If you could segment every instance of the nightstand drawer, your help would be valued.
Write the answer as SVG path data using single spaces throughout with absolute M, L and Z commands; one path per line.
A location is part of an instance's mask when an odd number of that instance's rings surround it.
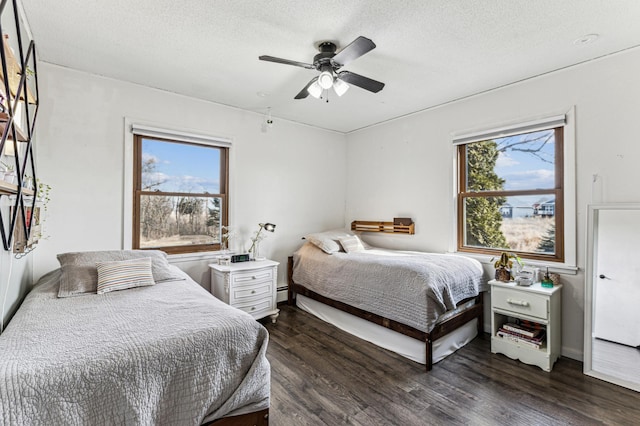
M 260 283 L 255 285 L 249 286 L 241 286 L 233 289 L 232 300 L 232 304 L 236 301 L 252 300 L 257 299 L 263 298 L 266 296 L 271 297 L 273 293 L 271 280 L 265 283 Z
M 548 297 L 532 293 L 497 287 L 492 287 L 492 294 L 491 299 L 493 307 L 504 310 L 527 315 L 543 319 L 548 319 Z
M 271 282 L 273 279 L 273 268 L 268 269 L 264 269 L 255 271 L 250 271 L 233 274 L 232 279 L 232 285 L 250 285 L 261 282 Z
M 272 302 L 270 297 L 266 297 L 258 300 L 252 301 L 245 301 L 234 303 L 231 305 L 258 318 L 263 316 L 265 316 L 261 314 L 264 312 L 268 312 L 272 310 Z

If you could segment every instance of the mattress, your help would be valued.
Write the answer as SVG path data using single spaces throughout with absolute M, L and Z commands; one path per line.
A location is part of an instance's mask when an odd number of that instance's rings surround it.
M 353 253 L 338 252 L 329 255 L 307 241 L 293 256 L 293 281 L 321 295 L 410 326 L 424 332 L 430 332 L 442 316 L 455 309 L 461 301 L 478 295 L 482 288 L 483 269 L 479 261 L 458 255 L 400 251 L 375 248 Z
M 99 295 L 91 294 L 69 298 L 57 298 L 61 271 L 57 270 L 45 276 L 29 294 L 0 338 L 0 424 L 130 424 L 145 425 L 166 424 L 195 425 L 231 414 L 240 414 L 269 407 L 270 369 L 266 356 L 268 337 L 267 330 L 250 316 L 219 301 L 183 273 L 185 279 Z

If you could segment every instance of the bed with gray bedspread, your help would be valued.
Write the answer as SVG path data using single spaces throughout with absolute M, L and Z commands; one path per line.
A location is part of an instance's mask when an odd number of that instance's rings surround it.
M 293 256 L 293 281 L 321 295 L 407 325 L 424 332 L 430 332 L 443 314 L 454 309 L 460 301 L 475 296 L 485 289 L 482 282 L 482 266 L 477 260 L 455 255 L 392 250 L 376 248 L 354 253 L 337 252 L 329 255 L 307 241 Z
M 164 424 L 195 425 L 231 414 L 237 415 L 269 408 L 270 368 L 266 356 L 268 332 L 250 316 L 221 302 L 176 268 L 186 279 L 100 295 L 94 294 L 68 298 L 58 298 L 60 271 L 55 271 L 45 276 L 26 298 L 4 333 L 0 337 L 0 423 L 21 425 L 34 424 L 126 424 L 147 425 Z

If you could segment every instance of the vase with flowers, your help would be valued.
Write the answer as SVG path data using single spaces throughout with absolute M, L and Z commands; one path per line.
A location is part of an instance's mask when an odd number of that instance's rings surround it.
M 14 165 L 3 162 L 0 161 L 0 166 L 1 166 L 3 170 L 0 174 L 3 180 L 9 183 L 13 184 L 16 178 L 15 167 Z
M 277 225 L 270 223 L 258 223 L 259 227 L 258 231 L 256 231 L 251 239 L 252 244 L 249 250 L 250 259 L 255 260 L 263 260 L 264 258 L 259 255 L 259 248 L 260 242 L 267 236 L 261 232 L 264 230 L 270 232 L 274 232 Z
M 230 252 L 229 248 L 230 240 L 235 237 L 235 233 L 230 226 L 222 226 L 221 229 L 222 232 L 221 235 L 220 252 L 224 254 Z

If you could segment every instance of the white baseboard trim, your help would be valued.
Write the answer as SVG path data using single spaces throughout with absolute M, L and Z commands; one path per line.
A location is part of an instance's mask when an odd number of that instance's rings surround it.
M 284 286 L 285 287 L 278 287 L 277 290 L 277 303 L 286 302 L 288 301 L 288 287 Z
M 574 348 L 570 348 L 565 346 L 562 346 L 561 351 L 561 355 L 578 361 L 583 362 L 583 351 L 578 350 Z

